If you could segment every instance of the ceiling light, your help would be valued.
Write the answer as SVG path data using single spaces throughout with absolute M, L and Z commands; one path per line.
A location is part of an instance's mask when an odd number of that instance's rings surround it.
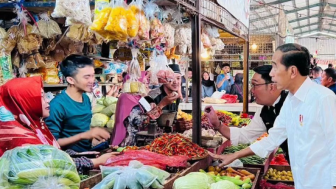
M 258 46 L 254 43 L 253 42 L 252 49 L 255 50 L 256 50 Z

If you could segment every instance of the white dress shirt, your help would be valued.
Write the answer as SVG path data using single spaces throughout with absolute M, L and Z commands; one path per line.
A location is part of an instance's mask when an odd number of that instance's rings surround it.
M 267 128 L 262 119 L 260 116 L 262 108 L 259 108 L 251 121 L 247 126 L 240 128 L 230 127 L 230 140 L 232 145 L 235 146 L 239 144 L 246 144 L 251 143 L 258 139 L 263 133 L 267 132 Z M 273 104 L 274 107 L 280 100 L 281 96 L 281 94 Z
M 294 95 L 289 93 L 286 99 L 278 117 L 275 121 L 274 126 L 269 131 L 269 136 L 260 141 L 255 143 L 250 146 L 251 150 L 260 157 L 266 157 L 285 140 L 288 138 L 288 144 L 290 157 L 291 167 L 294 179 L 296 189 L 332 189 L 333 186 L 336 186 L 336 96 L 331 90 L 315 83 L 307 78 Z

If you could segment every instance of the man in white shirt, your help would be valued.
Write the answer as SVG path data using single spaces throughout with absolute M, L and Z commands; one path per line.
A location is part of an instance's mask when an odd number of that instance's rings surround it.
M 275 122 L 273 128 L 269 130 L 269 136 L 245 149 L 235 153 L 227 155 L 217 155 L 211 154 L 214 158 L 222 160 L 222 165 L 226 165 L 237 159 L 255 154 L 261 157 L 266 157 L 285 140 L 288 138 L 288 144 L 293 175 L 296 189 L 336 189 L 336 105 L 336 97 L 332 91 L 322 86 L 315 83 L 308 78 L 309 72 L 309 52 L 306 48 L 296 44 L 285 44 L 277 48 L 272 58 L 272 70 L 270 74 L 272 81 L 277 83 L 278 89 L 283 90 L 288 89 L 289 93 L 280 113 Z M 210 114 L 215 113 L 211 111 Z
M 263 108 L 258 110 L 255 114 L 249 125 L 243 128 L 229 127 L 221 124 L 219 125 L 214 125 L 215 129 L 216 129 L 226 138 L 230 140 L 232 145 L 245 144 L 254 142 L 258 138 L 264 133 L 267 132 L 271 128 L 272 128 L 276 118 L 278 116 L 282 106 L 289 92 L 282 91 L 277 88 L 275 83 L 271 81 L 270 72 L 273 66 L 269 65 L 265 65 L 263 66 L 259 66 L 254 69 L 255 74 L 253 76 L 251 80 L 252 86 L 251 91 L 255 97 L 257 104 L 263 105 Z M 285 154 L 286 159 L 289 160 L 288 153 L 287 140 L 281 146 Z M 211 121 L 219 118 L 214 114 L 215 117 L 209 117 Z

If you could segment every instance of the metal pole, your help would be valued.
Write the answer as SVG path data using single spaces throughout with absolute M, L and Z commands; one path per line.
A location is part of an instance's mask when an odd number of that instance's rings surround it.
M 248 98 L 249 90 L 248 85 L 249 87 L 249 53 L 249 42 L 245 42 L 243 49 L 244 53 L 243 70 L 243 104 L 243 113 L 248 113 Z
M 192 78 L 192 114 L 193 120 L 192 141 L 195 143 L 200 145 L 201 143 L 201 106 L 202 108 L 201 99 L 201 56 L 200 58 L 201 50 L 201 20 L 199 14 L 195 14 L 191 19 L 192 35 L 192 73 L 193 71 Z M 197 6 L 199 11 L 199 1 L 197 1 Z

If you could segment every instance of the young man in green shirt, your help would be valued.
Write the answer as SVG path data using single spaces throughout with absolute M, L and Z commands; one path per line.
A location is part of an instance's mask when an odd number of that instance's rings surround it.
M 91 59 L 87 57 L 79 55 L 69 55 L 61 64 L 61 70 L 68 83 L 66 90 L 64 90 L 53 99 L 50 104 L 50 115 L 46 120 L 46 124 L 60 145 L 64 150 L 71 149 L 77 152 L 82 152 L 89 151 L 92 147 L 92 139 L 95 139 L 99 141 L 103 141 L 110 138 L 110 134 L 102 128 L 98 128 L 90 129 L 91 117 L 92 119 L 91 104 L 89 98 L 85 93 L 87 92 L 92 93 L 95 79 L 94 70 L 94 65 Z

